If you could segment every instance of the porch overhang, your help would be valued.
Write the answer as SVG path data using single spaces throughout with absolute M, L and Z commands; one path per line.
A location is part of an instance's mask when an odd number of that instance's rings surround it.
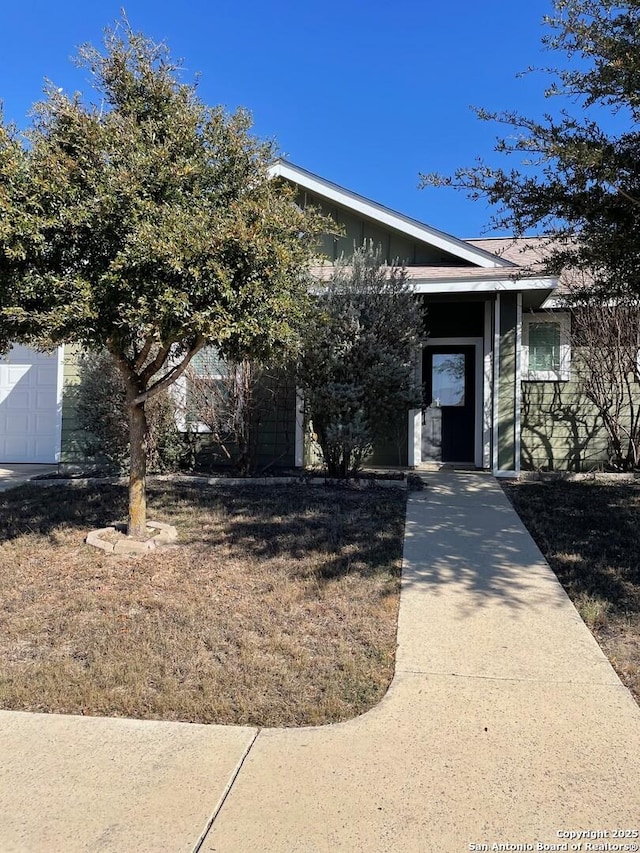
M 409 272 L 409 282 L 416 293 L 432 296 L 462 297 L 472 295 L 487 295 L 502 293 L 522 293 L 525 307 L 531 309 L 541 307 L 549 298 L 557 286 L 558 282 L 556 278 L 549 277 L 527 278 L 490 278 L 484 277 L 457 279 L 450 277 L 435 278 L 430 276 L 423 278 L 413 275 Z

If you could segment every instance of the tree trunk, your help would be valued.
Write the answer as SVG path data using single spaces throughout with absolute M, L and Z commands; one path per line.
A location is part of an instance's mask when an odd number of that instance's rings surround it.
M 146 456 L 147 422 L 144 404 L 135 404 L 130 401 L 129 406 L 130 469 L 129 480 L 129 502 L 128 535 L 140 539 L 144 538 L 146 534 Z M 137 392 L 127 394 L 130 398 L 135 397 Z

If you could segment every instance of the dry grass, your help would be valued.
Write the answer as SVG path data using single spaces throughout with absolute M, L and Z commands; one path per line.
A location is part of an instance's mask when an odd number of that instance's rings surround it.
M 88 530 L 125 517 L 125 493 L 122 487 L 79 488 L 26 486 L 0 496 L 0 706 L 7 709 L 272 726 L 319 724 L 353 717 L 380 701 L 393 674 L 405 495 L 394 489 L 356 490 L 302 486 L 202 488 L 165 484 L 150 490 L 150 518 L 179 525 L 180 547 L 135 558 L 109 556 L 82 543 Z
M 611 485 L 594 482 L 524 482 L 505 486 L 505 491 L 585 621 L 590 628 L 622 680 L 640 703 L 640 485 L 625 483 Z

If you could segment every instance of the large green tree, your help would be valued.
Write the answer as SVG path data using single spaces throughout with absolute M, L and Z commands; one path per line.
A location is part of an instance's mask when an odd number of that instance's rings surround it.
M 292 192 L 269 177 L 275 147 L 252 136 L 249 115 L 241 110 L 229 116 L 221 107 L 209 108 L 198 98 L 195 85 L 184 83 L 165 46 L 134 32 L 125 20 L 106 34 L 104 48 L 85 46 L 79 52 L 79 65 L 89 69 L 98 98 L 96 105 L 49 86 L 24 143 L 6 126 L 0 130 L 0 277 L 11 285 L 2 306 L 11 334 L 42 347 L 71 342 L 89 350 L 108 350 L 120 371 L 126 388 L 130 442 L 129 533 L 140 537 L 146 528 L 146 402 L 176 380 L 203 345 L 212 344 L 227 358 L 273 359 L 295 345 L 307 298 L 309 264 L 317 233 L 327 224 L 295 205 Z
M 534 229 L 552 236 L 549 247 L 549 268 L 554 273 L 566 267 L 587 271 L 608 298 L 617 293 L 640 293 L 640 32 L 640 1 L 618 2 L 604 0 L 554 0 L 553 13 L 545 19 L 544 46 L 563 57 L 559 68 L 545 69 L 553 76 L 546 92 L 551 105 L 564 104 L 564 108 L 539 118 L 530 118 L 513 111 L 494 113 L 478 110 L 481 119 L 499 121 L 509 129 L 495 149 L 517 161 L 513 169 L 494 168 L 481 161 L 450 176 L 423 175 L 423 184 L 457 186 L 475 198 L 484 197 L 498 207 L 492 225 L 519 235 Z
M 21 290 L 26 291 L 27 256 L 30 248 L 37 242 L 37 224 L 24 202 L 28 195 L 29 176 L 24 150 L 16 127 L 5 125 L 0 109 L 0 353 L 5 352 L 16 335 L 17 329 L 12 320 L 13 312 L 7 310 L 8 303 L 16 303 L 17 283 L 21 284 Z

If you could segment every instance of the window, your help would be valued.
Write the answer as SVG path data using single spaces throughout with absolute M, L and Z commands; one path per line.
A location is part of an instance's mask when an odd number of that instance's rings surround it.
M 225 365 L 214 347 L 209 346 L 202 349 L 194 356 L 185 372 L 175 383 L 174 397 L 178 411 L 177 422 L 178 427 L 181 431 L 210 432 L 211 428 L 206 423 L 216 402 L 226 374 Z
M 570 357 L 570 318 L 568 314 L 560 313 L 542 313 L 523 315 L 522 356 L 522 379 L 533 381 L 565 381 L 569 379 Z
M 432 357 L 432 405 L 437 407 L 446 406 L 458 406 L 463 407 L 465 403 L 465 353 L 440 354 L 434 353 Z

